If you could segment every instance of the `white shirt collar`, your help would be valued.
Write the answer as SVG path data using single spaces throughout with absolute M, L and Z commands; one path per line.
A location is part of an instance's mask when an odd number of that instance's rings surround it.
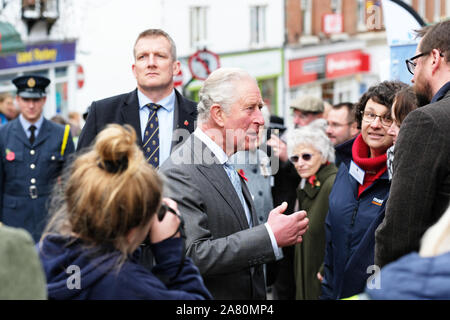
M 194 132 L 194 135 L 199 139 L 211 150 L 215 157 L 219 160 L 220 164 L 223 164 L 228 161 L 229 158 L 222 148 L 207 135 L 201 128 L 197 127 Z
M 28 132 L 28 130 L 31 125 L 35 125 L 35 126 L 37 129 L 38 132 L 41 127 L 44 119 L 42 113 L 39 119 L 33 124 L 34 123 L 31 123 L 24 118 L 22 114 L 19 115 L 19 120 L 21 124 L 25 131 L 26 132 Z
M 145 108 L 143 107 L 149 103 L 155 103 L 161 105 L 166 111 L 170 112 L 174 109 L 175 95 L 175 90 L 172 91 L 171 94 L 159 101 L 152 101 L 146 96 L 138 89 L 137 92 L 140 109 Z

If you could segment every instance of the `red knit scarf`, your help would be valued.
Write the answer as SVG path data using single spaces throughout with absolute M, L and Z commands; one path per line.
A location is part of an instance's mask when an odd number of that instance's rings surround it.
M 364 180 L 362 185 L 359 185 L 358 192 L 358 196 L 359 198 L 363 191 L 367 188 L 383 174 L 387 169 L 386 161 L 387 157 L 386 153 L 380 156 L 373 158 L 369 158 L 370 150 L 368 145 L 364 142 L 361 133 L 355 140 L 352 147 L 352 156 L 353 160 L 359 167 L 365 171 Z

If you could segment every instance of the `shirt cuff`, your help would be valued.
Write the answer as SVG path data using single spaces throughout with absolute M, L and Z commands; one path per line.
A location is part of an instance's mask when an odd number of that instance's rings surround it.
M 267 223 L 264 224 L 269 234 L 271 241 L 272 246 L 275 256 L 276 260 L 279 260 L 283 258 L 284 257 L 283 254 L 282 248 L 278 247 L 275 237 L 271 228 L 269 224 Z

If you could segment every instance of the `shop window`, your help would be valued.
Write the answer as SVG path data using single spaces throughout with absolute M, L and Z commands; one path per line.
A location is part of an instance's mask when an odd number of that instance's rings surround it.
M 358 0 L 358 31 L 363 32 L 367 30 L 366 23 L 366 1 L 364 0 Z
M 418 6 L 416 10 L 421 17 L 425 20 L 426 20 L 426 0 L 418 0 Z
M 277 78 L 268 78 L 270 79 L 258 80 L 258 84 L 260 88 L 262 97 L 265 104 L 272 114 L 278 114 L 277 105 Z
M 22 0 L 22 19 L 26 22 L 29 34 L 34 24 L 39 21 L 44 21 L 47 26 L 47 32 L 49 33 L 52 27 L 56 21 L 59 17 L 59 0 Z
M 312 33 L 312 0 L 301 0 L 301 7 L 302 27 L 302 31 L 303 35 L 311 35 Z
M 191 46 L 194 50 L 206 48 L 207 40 L 207 11 L 208 13 L 207 7 L 190 7 L 190 42 Z
M 331 9 L 333 13 L 340 14 L 342 13 L 342 0 L 331 0 Z
M 440 21 L 441 17 L 441 0 L 434 0 L 434 22 L 436 22 Z
M 266 6 L 254 6 L 250 8 L 250 16 L 251 30 L 250 34 L 251 38 L 251 44 L 258 45 L 264 44 L 266 40 Z

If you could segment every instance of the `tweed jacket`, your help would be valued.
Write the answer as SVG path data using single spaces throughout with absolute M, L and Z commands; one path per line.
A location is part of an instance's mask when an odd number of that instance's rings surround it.
M 448 90 L 441 99 L 436 102 L 415 110 L 408 115 L 402 124 L 395 148 L 394 171 L 389 198 L 384 219 L 376 231 L 375 263 L 381 267 L 411 252 L 419 250 L 420 240 L 425 231 L 440 218 L 447 208 L 450 197 L 450 90 Z M 446 87 L 450 87 L 448 82 Z

